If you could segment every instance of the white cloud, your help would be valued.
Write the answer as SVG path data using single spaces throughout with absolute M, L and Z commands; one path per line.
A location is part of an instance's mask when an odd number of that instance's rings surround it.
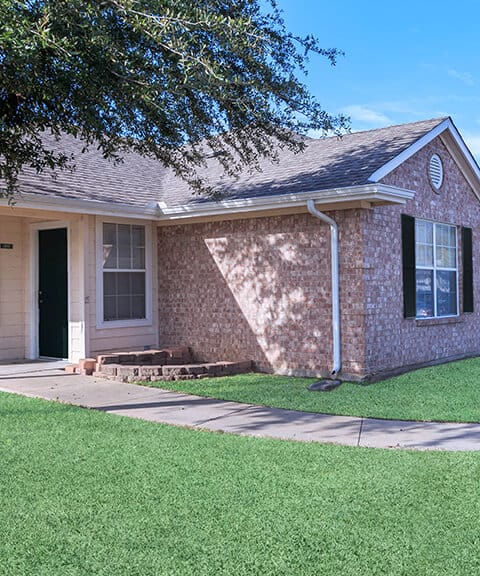
M 447 73 L 451 77 L 457 79 L 461 81 L 468 86 L 472 86 L 475 85 L 475 81 L 473 76 L 470 73 L 466 72 L 462 72 L 455 69 L 449 69 Z
M 347 106 L 342 109 L 342 112 L 351 118 L 352 123 L 358 122 L 369 127 L 375 127 L 384 126 L 392 123 L 389 117 L 380 111 L 363 105 L 356 104 Z
M 390 101 L 384 101 L 377 104 L 376 108 L 382 110 L 395 118 L 395 122 L 399 121 L 402 122 L 404 117 L 407 121 L 412 121 L 417 118 L 422 119 L 429 117 L 431 107 L 429 105 L 424 99 L 402 99 L 404 100 Z

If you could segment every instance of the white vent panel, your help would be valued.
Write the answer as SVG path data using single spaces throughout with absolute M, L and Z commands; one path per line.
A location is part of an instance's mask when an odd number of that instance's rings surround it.
M 429 166 L 429 175 L 432 186 L 437 190 L 440 189 L 443 182 L 443 166 L 442 162 L 440 158 L 437 154 L 433 154 L 430 159 Z

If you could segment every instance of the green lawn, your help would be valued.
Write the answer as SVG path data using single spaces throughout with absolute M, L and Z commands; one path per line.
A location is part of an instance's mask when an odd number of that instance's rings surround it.
M 257 374 L 251 374 L 232 377 L 151 383 L 151 385 L 206 396 L 229 400 L 305 411 L 380 418 L 429 421 L 480 422 L 480 357 L 419 370 L 366 386 L 346 382 L 332 392 L 309 392 L 306 386 L 314 380 Z
M 327 446 L 233 436 L 174 428 L 43 401 L 0 394 L 0 575 L 25 576 L 248 575 L 349 575 L 470 576 L 480 572 L 480 453 L 412 452 Z

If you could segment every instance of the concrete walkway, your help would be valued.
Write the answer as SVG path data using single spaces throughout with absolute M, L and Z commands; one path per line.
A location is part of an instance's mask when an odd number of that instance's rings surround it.
M 480 450 L 480 424 L 428 423 L 385 420 L 317 414 L 258 406 L 218 400 L 151 388 L 75 375 L 67 375 L 62 371 L 63 364 L 56 362 L 37 362 L 31 363 L 0 365 L 0 390 L 82 406 L 120 415 L 181 426 L 253 436 L 379 448 L 404 448 L 424 450 Z

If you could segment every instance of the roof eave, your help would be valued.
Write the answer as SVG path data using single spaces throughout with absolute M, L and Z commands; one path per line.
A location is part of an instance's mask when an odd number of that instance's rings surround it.
M 226 215 L 231 214 L 260 212 L 274 210 L 280 208 L 295 208 L 304 204 L 309 200 L 314 200 L 316 204 L 336 204 L 340 210 L 343 204 L 359 201 L 365 201 L 373 203 L 404 204 L 414 196 L 414 192 L 406 189 L 380 184 L 370 184 L 358 186 L 311 191 L 270 196 L 236 199 L 227 199 L 216 202 L 212 201 L 199 205 L 186 205 L 169 208 L 159 204 L 159 213 L 158 220 L 162 221 L 169 220 L 184 220 L 193 218 Z
M 106 202 L 84 199 L 42 196 L 34 193 L 22 193 L 14 197 L 14 202 L 13 207 L 46 211 L 59 212 L 66 212 L 78 214 L 88 214 L 115 217 L 124 217 L 153 220 L 158 214 L 158 203 L 151 203 L 143 207 L 110 202 Z M 0 198 L 0 206 L 8 206 L 8 200 L 5 198 Z
M 386 204 L 403 204 L 415 196 L 413 191 L 383 184 L 368 184 L 358 186 L 267 196 L 206 202 L 200 205 L 183 205 L 169 208 L 161 203 L 152 202 L 143 207 L 89 200 L 55 197 L 46 197 L 32 193 L 24 193 L 17 197 L 15 207 L 47 211 L 97 215 L 113 217 L 123 217 L 163 221 L 183 221 L 194 218 L 226 215 L 230 214 L 264 212 L 281 208 L 285 209 L 298 207 L 313 199 L 316 204 L 325 204 L 334 205 L 340 209 L 348 203 L 362 201 Z M 7 199 L 0 199 L 0 205 L 8 205 Z

